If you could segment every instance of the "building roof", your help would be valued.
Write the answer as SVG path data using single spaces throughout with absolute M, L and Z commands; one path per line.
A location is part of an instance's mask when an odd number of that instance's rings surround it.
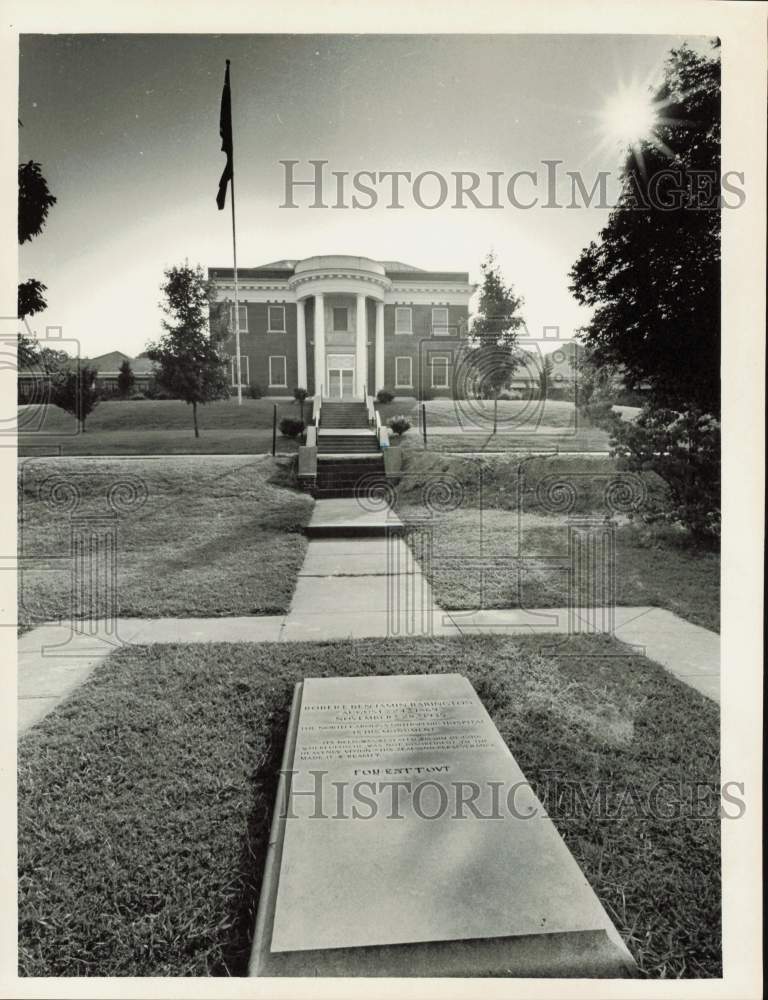
M 154 371 L 154 364 L 145 357 L 132 357 L 118 350 L 116 350 L 91 358 L 83 358 L 81 362 L 95 368 L 100 375 L 118 372 L 122 363 L 127 359 L 135 376 L 150 374 Z
M 429 271 L 401 261 L 385 260 L 377 262 L 383 266 L 386 276 L 397 283 L 422 280 L 444 281 L 469 283 L 469 276 L 467 272 L 451 272 Z M 238 276 L 243 279 L 287 279 L 293 274 L 300 259 L 283 259 L 252 267 L 238 267 Z M 233 268 L 212 266 L 208 270 L 210 278 L 233 279 Z

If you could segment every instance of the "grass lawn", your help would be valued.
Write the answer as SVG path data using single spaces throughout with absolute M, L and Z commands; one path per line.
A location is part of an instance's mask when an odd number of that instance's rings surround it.
M 500 400 L 498 404 L 498 431 L 512 432 L 542 427 L 573 430 L 578 419 L 573 402 L 548 400 Z M 493 424 L 493 400 L 466 400 L 434 399 L 425 402 L 428 427 L 445 427 L 464 426 L 470 429 L 491 432 Z M 392 416 L 403 414 L 409 417 L 415 426 L 420 419 L 419 414 L 422 404 L 413 397 L 398 397 L 388 404 L 376 404 L 384 423 Z M 579 424 L 585 418 L 578 414 Z
M 263 399 L 258 400 L 244 399 L 241 407 L 232 399 L 207 404 L 198 408 L 201 438 L 194 438 L 191 408 L 183 402 L 154 400 L 101 402 L 87 420 L 85 434 L 77 433 L 73 417 L 54 406 L 25 407 L 19 414 L 19 451 L 21 455 L 33 455 L 61 448 L 65 455 L 154 454 L 263 454 L 271 451 L 272 439 L 273 405 L 278 405 L 278 421 L 285 416 L 298 417 L 298 405 L 288 400 Z M 281 452 L 294 452 L 298 446 L 294 440 L 285 438 L 277 432 L 277 449 Z M 311 402 L 305 404 L 305 417 L 311 414 Z
M 233 399 L 211 403 L 199 408 L 200 439 L 193 436 L 191 408 L 181 401 L 102 401 L 87 420 L 85 434 L 78 433 L 72 416 L 53 406 L 28 406 L 19 411 L 19 453 L 23 456 L 62 454 L 69 456 L 184 454 L 266 454 L 272 450 L 273 405 L 278 404 L 278 421 L 285 416 L 298 417 L 299 409 L 293 401 L 265 399 L 256 400 L 244 399 L 241 408 Z M 455 429 L 455 433 L 428 433 L 428 450 L 437 452 L 604 451 L 608 449 L 608 433 L 592 426 L 568 401 L 500 401 L 498 433 L 492 434 L 492 404 L 486 401 L 455 401 L 442 399 L 426 402 L 428 432 Z M 401 412 L 409 416 L 414 427 L 402 440 L 403 448 L 424 449 L 419 427 L 420 405 L 413 397 L 403 397 L 378 407 L 384 421 Z M 277 433 L 277 450 L 282 453 L 296 452 L 298 443 Z M 305 419 L 311 416 L 311 401 L 304 404 Z
M 512 431 L 501 431 L 495 434 L 467 429 L 448 434 L 429 431 L 425 447 L 420 430 L 416 426 L 401 438 L 400 445 L 406 449 L 430 451 L 440 453 L 497 453 L 502 452 L 529 453 L 607 452 L 609 448 L 609 435 L 601 429 L 592 427 L 580 427 L 576 430 L 559 431 L 555 428 L 539 428 L 536 433 L 516 433 Z
M 438 452 L 575 452 L 608 451 L 610 437 L 604 430 L 592 426 L 586 417 L 576 411 L 573 403 L 562 401 L 499 401 L 497 434 L 493 434 L 493 403 L 487 400 L 455 401 L 442 399 L 425 402 L 427 417 L 427 450 Z M 377 404 L 383 423 L 395 415 L 407 415 L 413 427 L 402 439 L 401 446 L 410 449 L 424 449 L 420 420 L 420 403 L 411 398 L 399 398 L 388 404 Z
M 318 644 L 129 647 L 110 657 L 72 697 L 24 737 L 19 746 L 19 973 L 30 976 L 245 975 L 293 682 L 308 676 L 457 671 L 468 677 L 632 951 L 643 975 L 650 977 L 716 977 L 720 975 L 719 744 L 717 707 L 657 666 L 597 637 L 568 640 L 567 656 L 542 655 L 540 638 L 483 637 L 442 640 L 375 640 Z M 598 815 L 587 803 L 600 788 L 608 808 Z M 693 816 L 689 798 L 696 793 L 704 806 Z M 570 808 L 578 788 L 584 808 Z
M 574 485 L 577 499 L 572 514 L 605 516 L 603 489 L 616 464 L 605 458 L 540 458 L 524 462 L 525 477 L 521 499 L 518 495 L 518 459 L 502 457 L 475 460 L 411 453 L 399 491 L 398 512 L 413 527 L 431 524 L 432 558 L 423 567 L 432 583 L 437 602 L 446 609 L 567 606 L 569 602 L 568 548 L 569 540 L 567 516 L 544 512 L 537 489 L 545 477 L 554 476 Z M 719 628 L 720 580 L 720 554 L 693 547 L 685 533 L 666 528 L 642 528 L 617 517 L 615 574 L 617 604 L 626 606 L 649 605 L 667 608 L 689 621 L 718 632 Z M 425 505 L 425 484 L 435 483 L 435 498 L 440 501 L 439 483 L 446 483 L 453 491 L 446 511 L 431 511 Z M 663 483 L 648 473 L 649 497 L 659 499 Z
M 19 621 L 25 625 L 69 616 L 72 590 L 70 514 L 52 512 L 45 502 L 51 485 L 58 480 L 78 490 L 81 498 L 76 514 L 108 515 L 107 491 L 112 484 L 127 477 L 144 485 L 148 499 L 137 511 L 121 515 L 117 523 L 117 613 L 124 616 L 165 617 L 271 614 L 287 610 L 307 545 L 302 531 L 310 516 L 312 500 L 281 484 L 289 479 L 287 461 L 263 456 L 250 459 L 190 457 L 158 459 L 30 459 L 20 461 L 19 484 Z

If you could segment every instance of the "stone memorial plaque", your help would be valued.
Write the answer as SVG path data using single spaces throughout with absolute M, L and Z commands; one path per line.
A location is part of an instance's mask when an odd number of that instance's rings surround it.
M 631 975 L 632 959 L 596 896 L 515 761 L 469 682 L 459 674 L 310 679 L 297 687 L 283 767 L 291 775 L 280 787 L 250 972 L 262 975 L 441 975 L 503 974 L 516 975 Z

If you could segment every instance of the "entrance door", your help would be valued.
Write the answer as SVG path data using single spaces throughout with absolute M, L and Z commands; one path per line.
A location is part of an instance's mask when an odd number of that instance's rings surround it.
M 352 398 L 353 394 L 354 378 L 354 369 L 348 369 L 330 368 L 328 373 L 329 387 L 329 394 L 330 398 Z
M 346 356 L 331 356 L 328 360 L 328 396 L 332 399 L 354 398 L 354 359 Z

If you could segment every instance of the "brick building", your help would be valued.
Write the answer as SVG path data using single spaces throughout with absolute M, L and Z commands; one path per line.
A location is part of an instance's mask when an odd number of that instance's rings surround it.
M 359 398 L 385 387 L 398 395 L 451 396 L 454 367 L 467 331 L 470 298 L 476 289 L 466 272 L 436 272 L 422 270 L 400 262 L 330 254 L 298 260 L 283 260 L 258 267 L 238 269 L 238 286 L 242 385 L 256 383 L 268 395 L 289 395 L 297 385 L 329 398 Z M 208 275 L 215 283 L 218 303 L 234 303 L 233 269 L 211 267 Z M 231 389 L 237 390 L 234 335 L 224 345 L 230 356 Z

